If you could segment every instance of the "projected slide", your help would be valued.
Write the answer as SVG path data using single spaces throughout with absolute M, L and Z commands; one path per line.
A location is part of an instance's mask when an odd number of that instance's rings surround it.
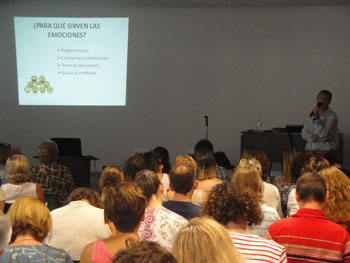
M 126 104 L 127 51 L 128 45 L 128 18 L 55 18 L 33 17 L 14 17 L 15 37 L 16 49 L 19 105 L 92 105 L 121 106 Z

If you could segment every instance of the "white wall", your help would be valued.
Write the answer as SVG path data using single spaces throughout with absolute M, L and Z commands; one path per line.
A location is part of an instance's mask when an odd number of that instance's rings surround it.
M 115 6 L 95 7 L 66 5 L 59 0 L 48 6 L 33 5 L 34 1 L 24 4 L 0 5 L 0 66 L 1 93 L 0 98 L 0 141 L 7 141 L 22 148 L 24 154 L 30 157 L 34 155 L 38 144 L 51 137 L 81 137 L 83 145 L 83 154 L 99 156 L 98 166 L 114 163 L 120 164 L 136 151 L 150 149 L 158 145 L 167 146 L 173 160 L 178 154 L 191 152 L 195 143 L 205 136 L 204 115 L 209 115 L 209 139 L 213 141 L 216 150 L 224 150 L 233 162 L 238 162 L 240 150 L 240 131 L 254 128 L 258 118 L 262 119 L 264 128 L 283 127 L 287 124 L 302 124 L 315 102 L 316 93 L 322 89 L 329 89 L 335 94 L 331 107 L 338 113 L 340 131 L 345 134 L 345 166 L 350 167 L 349 142 L 350 123 L 347 118 L 350 76 L 349 72 L 350 64 L 350 7 L 297 7 L 233 8 L 120 8 Z M 48 107 L 18 106 L 16 70 L 13 25 L 13 16 L 109 17 L 130 16 L 129 33 L 127 107 Z

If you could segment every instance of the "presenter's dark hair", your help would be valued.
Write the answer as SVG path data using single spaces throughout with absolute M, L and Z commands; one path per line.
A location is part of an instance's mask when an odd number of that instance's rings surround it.
M 304 202 L 313 201 L 320 202 L 320 203 L 324 202 L 327 192 L 327 186 L 325 181 L 322 177 L 318 172 L 310 172 L 304 174 L 297 180 L 296 187 L 296 191 L 299 196 L 300 200 L 300 201 Z
M 188 193 L 192 188 L 195 181 L 196 173 L 195 175 L 195 170 L 190 166 L 186 164 L 178 164 L 173 167 L 170 172 L 170 182 L 176 192 L 184 195 Z
M 326 95 L 329 99 L 329 102 L 331 102 L 332 98 L 332 93 L 330 91 L 326 90 L 322 90 L 318 93 L 317 97 L 322 94 L 322 95 Z

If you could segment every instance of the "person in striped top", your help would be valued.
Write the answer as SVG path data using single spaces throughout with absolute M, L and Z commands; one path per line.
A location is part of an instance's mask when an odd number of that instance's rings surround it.
M 283 219 L 274 223 L 269 227 L 265 237 L 276 241 L 286 247 L 288 262 L 292 263 L 295 262 L 350 262 L 350 239 L 347 231 L 337 224 L 327 219 L 323 210 L 328 199 L 328 193 L 326 183 L 319 173 L 315 172 L 309 172 L 301 176 L 298 180 L 296 186 L 296 199 L 299 203 L 300 209 L 291 217 Z
M 243 188 L 235 186 L 229 183 L 225 183 L 215 186 L 210 194 L 206 203 L 202 210 L 202 215 L 210 216 L 223 225 L 228 230 L 234 244 L 237 249 L 245 258 L 248 263 L 266 262 L 269 263 L 286 263 L 287 261 L 285 248 L 274 241 L 265 239 L 257 235 L 251 233 L 246 230 L 247 226 L 258 225 L 262 222 L 263 217 L 261 209 L 259 196 L 249 188 Z

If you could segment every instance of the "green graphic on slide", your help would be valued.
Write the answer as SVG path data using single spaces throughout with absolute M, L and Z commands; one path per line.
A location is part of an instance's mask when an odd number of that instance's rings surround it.
M 32 76 L 31 79 L 32 80 L 28 82 L 26 88 L 25 86 L 24 90 L 28 95 L 31 91 L 32 92 L 35 94 L 39 92 L 43 94 L 46 92 L 49 94 L 53 93 L 53 88 L 51 87 L 49 82 L 47 81 L 46 80 L 45 76 L 40 76 L 38 79 L 37 76 Z

